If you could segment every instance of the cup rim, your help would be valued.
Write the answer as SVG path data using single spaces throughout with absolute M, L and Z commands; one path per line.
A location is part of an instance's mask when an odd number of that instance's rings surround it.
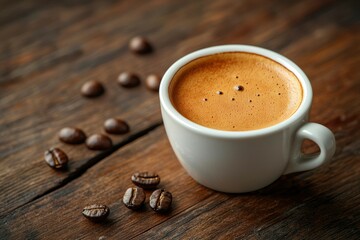
M 196 132 L 202 134 L 215 137 L 229 138 L 252 137 L 266 135 L 282 130 L 303 117 L 307 112 L 311 105 L 312 99 L 312 88 L 309 80 L 303 71 L 293 62 L 287 58 L 273 51 L 259 47 L 248 45 L 235 45 L 222 45 L 210 47 L 195 51 L 184 56 L 171 65 L 169 69 L 165 73 L 160 84 L 159 91 L 160 103 L 162 107 L 162 111 L 165 111 L 170 117 L 183 126 L 188 129 Z M 301 84 L 303 92 L 303 98 L 301 104 L 295 113 L 287 119 L 274 125 L 264 128 L 254 130 L 240 131 L 230 131 L 214 129 L 200 125 L 186 118 L 177 111 L 171 102 L 169 94 L 169 86 L 173 77 L 179 69 L 188 63 L 198 58 L 219 53 L 224 53 L 226 52 L 244 52 L 257 54 L 273 60 L 290 70 L 297 77 Z

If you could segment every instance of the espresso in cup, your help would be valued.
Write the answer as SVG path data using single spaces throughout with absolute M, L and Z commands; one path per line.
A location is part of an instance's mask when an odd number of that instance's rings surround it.
M 280 64 L 266 57 L 252 53 L 240 52 L 225 52 L 201 57 L 191 61 L 179 69 L 173 77 L 169 86 L 169 94 L 172 104 L 179 113 L 191 121 L 206 127 L 220 130 L 233 131 L 244 131 L 262 129 L 284 121 L 292 116 L 300 106 L 303 96 L 303 90 L 299 80 L 292 72 Z

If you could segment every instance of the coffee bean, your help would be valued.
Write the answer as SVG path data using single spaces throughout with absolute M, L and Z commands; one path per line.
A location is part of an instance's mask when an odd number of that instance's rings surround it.
M 154 91 L 158 91 L 159 89 L 160 84 L 161 80 L 161 79 L 158 75 L 152 74 L 150 75 L 146 78 L 146 85 L 148 89 Z
M 51 167 L 55 169 L 60 169 L 66 167 L 66 166 L 68 162 L 68 157 L 65 152 L 58 148 L 52 148 L 49 150 L 45 151 L 44 156 L 44 158 L 47 164 Z
M 243 91 L 244 89 L 244 87 L 240 85 L 237 86 L 236 87 L 235 85 L 234 90 L 239 91 Z
M 150 53 L 152 51 L 152 47 L 149 42 L 148 42 L 146 38 L 139 36 L 132 38 L 129 43 L 129 49 L 135 53 L 140 54 Z
M 223 95 L 223 93 L 224 92 L 220 91 L 215 92 L 219 95 Z
M 82 212 L 83 216 L 93 221 L 102 221 L 106 219 L 110 213 L 110 210 L 106 205 L 94 204 L 85 207 Z
M 126 122 L 120 119 L 114 118 L 109 118 L 111 119 L 107 119 L 104 123 L 104 127 L 105 131 L 111 134 L 124 134 L 128 132 L 130 128 Z
M 84 132 L 81 129 L 69 127 L 67 127 L 62 129 L 61 129 L 59 133 L 59 139 L 64 142 L 70 144 L 79 144 L 84 142 L 86 138 L 86 136 Z
M 140 84 L 140 80 L 138 76 L 136 74 L 128 72 L 124 72 L 119 75 L 118 80 L 119 85 L 126 88 L 132 88 L 138 86 Z
M 86 139 L 86 145 L 89 149 L 94 150 L 106 150 L 112 147 L 112 141 L 108 136 L 101 134 L 94 134 L 92 135 Z
M 163 189 L 157 189 L 159 190 L 155 190 L 150 197 L 150 206 L 154 211 L 162 213 L 167 211 L 170 209 L 172 201 L 172 194 L 169 192 Z
M 94 81 L 89 81 L 82 85 L 81 92 L 83 96 L 91 98 L 99 96 L 104 93 L 104 88 L 102 84 L 100 82 L 93 80 Z
M 156 188 L 156 186 L 160 183 L 160 179 L 159 175 L 153 172 L 137 172 L 132 175 L 131 179 L 134 184 L 142 188 L 147 189 L 151 189 Z
M 138 209 L 142 206 L 145 200 L 145 193 L 143 189 L 142 188 L 134 187 L 132 188 L 128 188 L 125 193 L 123 197 L 123 201 L 124 205 L 130 209 L 134 209 L 132 210 Z

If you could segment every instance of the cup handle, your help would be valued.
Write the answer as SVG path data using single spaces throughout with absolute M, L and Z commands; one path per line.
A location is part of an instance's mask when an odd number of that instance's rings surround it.
M 331 160 L 335 152 L 336 148 L 335 138 L 333 133 L 329 129 L 322 125 L 315 123 L 306 123 L 297 130 L 293 147 L 293 152 L 290 160 L 284 174 L 310 170 L 316 168 L 325 163 Z M 311 140 L 317 144 L 320 148 L 320 152 L 315 154 L 305 154 L 301 152 L 302 142 L 306 139 Z

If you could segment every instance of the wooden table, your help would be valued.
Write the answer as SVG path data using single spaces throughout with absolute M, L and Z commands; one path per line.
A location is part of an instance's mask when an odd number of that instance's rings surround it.
M 360 70 L 359 1 L 306 0 L 302 1 L 268 0 L 220 1 L 71 1 L 5 1 L 0 2 L 0 239 L 97 239 L 101 236 L 111 239 L 234 239 L 360 239 Z M 336 134 L 337 150 L 332 162 L 315 170 L 284 176 L 266 188 L 248 194 L 226 194 L 213 191 L 194 182 L 179 164 L 168 142 L 160 115 L 158 94 L 146 89 L 144 82 L 139 87 L 129 90 L 118 87 L 116 80 L 121 71 L 137 72 L 142 78 L 151 73 L 162 75 L 175 60 L 192 51 L 209 46 L 231 43 L 258 45 L 278 52 L 296 62 L 307 74 L 313 84 L 314 96 L 311 120 L 326 125 Z M 130 175 L 137 170 L 156 170 L 162 178 L 161 185 L 173 193 L 174 198 L 172 211 L 164 216 L 153 212 L 148 205 L 140 211 L 131 211 L 122 204 L 123 192 L 131 186 Z M 110 117 L 121 117 L 130 124 L 131 132 L 125 135 L 110 135 L 115 145 L 111 150 L 102 152 L 88 150 L 84 144 L 74 146 L 60 143 L 56 135 L 62 127 L 73 126 L 81 128 L 88 134 L 103 132 L 103 121 Z M 45 164 L 42 153 L 50 147 L 60 147 L 71 157 L 67 171 L 54 171 Z M 81 213 L 83 207 L 93 203 L 104 203 L 112 210 L 107 222 L 95 224 L 84 218 Z M 147 36 L 156 50 L 151 54 L 140 56 L 132 54 L 127 47 L 130 38 L 137 35 Z M 79 94 L 82 83 L 94 79 L 101 81 L 107 92 L 97 99 L 85 99 Z M 311 143 L 304 146 L 306 152 L 317 150 Z M 151 192 L 147 192 L 147 203 Z

